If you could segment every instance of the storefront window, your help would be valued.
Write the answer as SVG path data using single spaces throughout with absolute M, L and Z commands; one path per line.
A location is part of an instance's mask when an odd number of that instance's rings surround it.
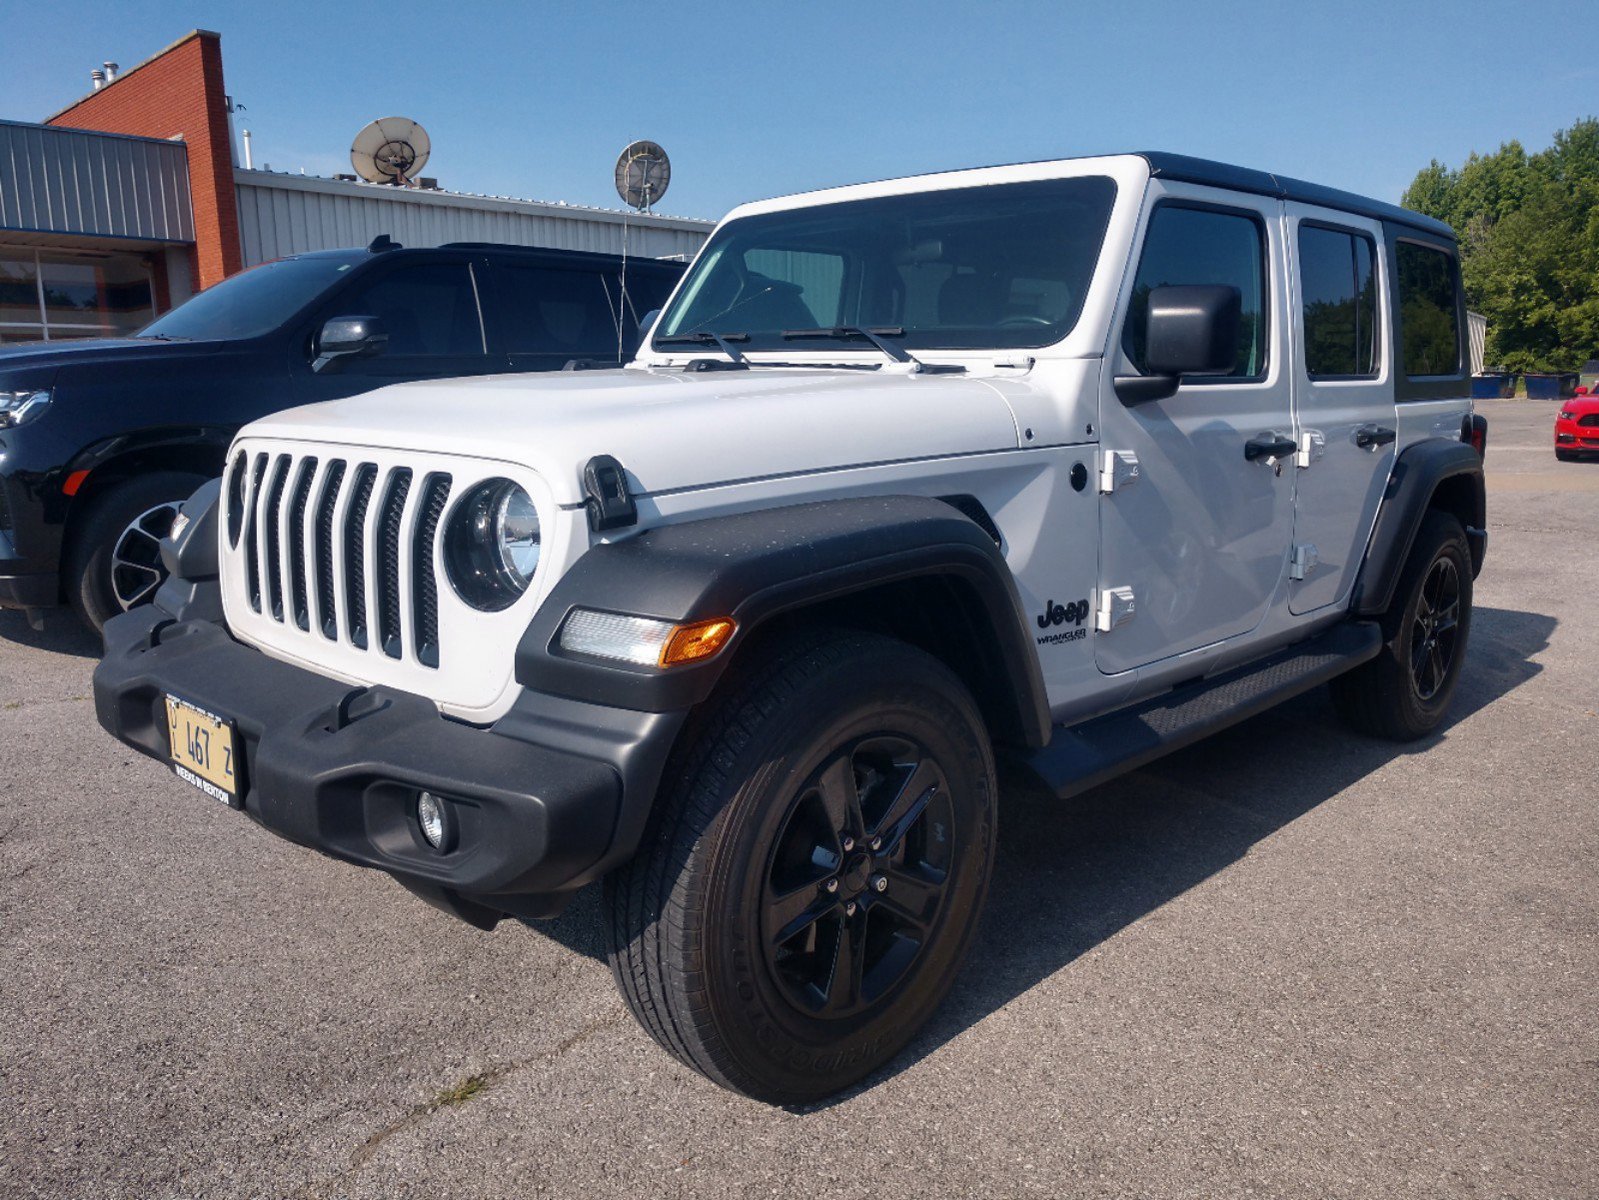
M 0 343 L 127 335 L 135 332 L 154 319 L 153 296 L 148 268 L 139 255 L 74 255 L 56 252 L 0 248 Z

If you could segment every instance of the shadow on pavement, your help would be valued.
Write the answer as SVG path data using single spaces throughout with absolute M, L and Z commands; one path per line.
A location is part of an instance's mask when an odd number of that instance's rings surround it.
M 44 616 L 44 630 L 34 630 L 21 612 L 13 610 L 0 610 L 0 646 L 7 642 L 20 646 L 79 657 L 100 658 L 102 645 L 98 636 L 88 631 L 77 619 L 69 608 L 52 609 Z
M 1403 746 L 1350 733 L 1338 720 L 1323 688 L 1082 796 L 1063 803 L 1020 777 L 1003 778 L 999 845 L 983 930 L 952 994 L 908 1050 L 863 1085 L 815 1108 L 831 1107 L 892 1077 L 1128 926 L 1241 858 L 1257 843 L 1399 756 L 1425 752 L 1448 738 L 1452 727 L 1529 680 L 1543 669 L 1531 659 L 1546 647 L 1557 622 L 1552 616 L 1479 607 L 1474 620 L 1467 666 L 1445 727 L 1429 738 Z M 588 888 L 561 918 L 532 926 L 579 953 L 604 959 L 603 913 L 598 888 Z M 1279 756 L 1254 753 L 1263 745 L 1292 747 L 1296 769 L 1284 773 Z

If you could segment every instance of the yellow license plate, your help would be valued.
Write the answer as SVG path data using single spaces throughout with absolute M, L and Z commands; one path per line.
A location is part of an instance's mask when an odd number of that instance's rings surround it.
M 236 739 L 232 722 L 169 694 L 166 701 L 170 740 L 170 758 L 175 774 L 214 798 L 234 807 L 238 794 Z

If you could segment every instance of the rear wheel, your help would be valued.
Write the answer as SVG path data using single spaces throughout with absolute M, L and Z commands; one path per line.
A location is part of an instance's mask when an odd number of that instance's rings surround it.
M 1470 628 L 1473 583 L 1471 557 L 1464 530 L 1455 516 L 1431 510 L 1424 518 L 1388 613 L 1381 619 L 1386 643 L 1377 658 L 1332 681 L 1331 689 L 1336 708 L 1345 721 L 1362 732 L 1399 741 L 1415 740 L 1432 732 L 1442 720 L 1458 684 Z
M 637 857 L 607 879 L 611 965 L 622 993 L 644 1027 L 682 1062 L 730 1089 L 779 1104 L 816 1100 L 861 1079 L 900 1051 L 943 999 L 969 947 L 986 890 L 994 849 L 996 784 L 982 717 L 964 686 L 940 663 L 921 651 L 883 637 L 843 633 L 808 637 L 770 648 L 710 711 L 672 764 L 650 832 Z
M 82 621 L 96 632 L 113 616 L 151 601 L 167 575 L 159 553 L 160 540 L 168 534 L 179 507 L 203 482 L 203 476 L 182 472 L 164 471 L 142 475 L 117 485 L 94 499 L 78 527 L 65 562 L 64 587 L 70 603 Z

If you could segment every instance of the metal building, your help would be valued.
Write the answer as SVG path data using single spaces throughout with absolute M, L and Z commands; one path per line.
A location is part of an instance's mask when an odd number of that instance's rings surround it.
M 691 258 L 712 228 L 712 223 L 578 206 L 337 180 L 253 170 L 235 171 L 240 235 L 245 266 L 304 251 L 366 244 L 381 232 L 408 246 L 430 246 L 452 241 L 496 242 L 615 253 L 626 252 L 642 256 Z

